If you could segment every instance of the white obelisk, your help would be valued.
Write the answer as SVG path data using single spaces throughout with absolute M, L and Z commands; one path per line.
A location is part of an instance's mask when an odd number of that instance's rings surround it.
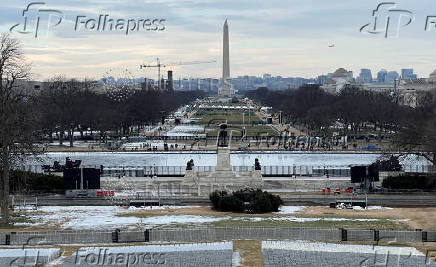
M 234 94 L 233 89 L 230 83 L 230 70 L 229 49 L 229 30 L 227 20 L 226 18 L 223 29 L 223 68 L 222 81 L 222 85 L 219 91 L 219 95 L 224 96 L 231 96 Z

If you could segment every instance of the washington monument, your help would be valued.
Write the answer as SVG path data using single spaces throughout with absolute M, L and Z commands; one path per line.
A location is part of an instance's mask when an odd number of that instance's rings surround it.
M 234 95 L 234 91 L 233 88 L 230 83 L 231 78 L 230 77 L 230 70 L 229 49 L 229 30 L 227 20 L 226 18 L 223 28 L 223 66 L 222 83 L 221 87 L 219 89 L 219 95 L 222 96 L 226 96 L 230 97 Z

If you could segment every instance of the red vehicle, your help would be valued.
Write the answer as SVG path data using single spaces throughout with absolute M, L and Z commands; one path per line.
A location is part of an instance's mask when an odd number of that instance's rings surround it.
M 328 193 L 326 194 L 331 194 L 331 189 L 329 188 L 325 189 L 327 188 L 322 188 L 322 193 L 324 194 Z
M 101 190 L 97 191 L 97 197 L 112 197 L 114 196 L 114 192 L 116 191 L 113 190 Z

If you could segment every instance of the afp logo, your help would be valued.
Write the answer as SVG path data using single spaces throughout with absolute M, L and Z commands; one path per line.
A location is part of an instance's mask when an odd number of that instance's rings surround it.
M 385 2 L 379 4 L 375 10 L 373 10 L 373 22 L 365 25 L 361 27 L 360 32 L 368 34 L 376 35 L 383 34 L 385 38 L 399 38 L 400 29 L 409 25 L 414 21 L 415 17 L 412 11 L 402 9 L 398 9 L 396 3 L 392 2 Z
M 15 24 L 10 28 L 10 32 L 17 32 L 21 34 L 32 34 L 36 39 L 43 26 L 46 33 L 50 32 L 50 29 L 59 25 L 64 20 L 64 16 L 62 12 L 58 10 L 54 9 L 45 8 L 45 2 L 33 2 L 28 4 L 26 8 L 22 11 L 23 22 Z M 42 25 L 42 21 L 47 22 Z

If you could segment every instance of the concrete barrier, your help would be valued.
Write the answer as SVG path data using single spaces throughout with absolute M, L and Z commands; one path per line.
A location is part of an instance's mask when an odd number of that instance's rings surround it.
M 150 231 L 148 230 L 144 230 L 146 231 L 120 231 L 118 237 L 118 242 L 120 243 L 139 242 L 148 242 L 150 241 L 149 234 Z
M 104 231 L 55 231 L 51 232 L 10 232 L 10 245 L 35 245 L 68 244 L 81 244 L 104 243 L 112 243 L 112 232 Z
M 0 233 L 0 244 L 6 244 L 7 246 L 6 238 L 7 234 L 5 233 Z
M 414 231 L 400 230 L 379 230 L 357 229 L 332 229 L 310 228 L 291 228 L 257 227 L 223 228 L 195 228 L 189 229 L 183 228 L 149 229 L 138 231 L 64 231 L 42 232 L 20 232 L 0 233 L 0 244 L 5 245 L 23 245 L 82 244 L 146 242 L 208 242 L 238 240 L 298 240 L 328 242 L 346 241 L 415 242 L 436 242 L 436 231 L 426 231 L 418 230 Z
M 347 229 L 347 237 L 345 241 L 374 241 L 374 230 L 355 229 Z
M 211 241 L 234 240 L 242 239 L 257 240 L 302 240 L 325 241 L 341 241 L 341 231 L 338 229 L 326 229 L 304 228 L 283 228 L 265 227 L 253 228 L 245 227 L 243 228 L 215 228 L 193 229 L 154 229 L 150 231 L 150 241 L 165 241 L 182 242 Z
M 391 230 L 380 230 L 379 233 L 379 241 L 382 242 L 387 242 L 391 241 L 396 242 L 423 242 L 422 237 L 422 231 L 411 231 Z
M 436 230 L 432 230 L 434 231 L 425 231 L 426 235 L 425 234 L 426 238 L 426 242 L 436 242 Z

